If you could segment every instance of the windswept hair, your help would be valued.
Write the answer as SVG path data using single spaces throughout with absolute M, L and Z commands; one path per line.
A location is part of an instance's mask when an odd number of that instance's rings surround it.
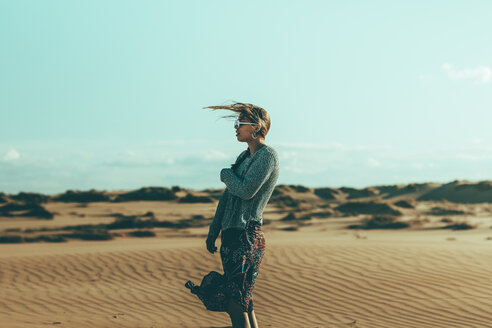
M 267 111 L 261 107 L 246 103 L 241 103 L 237 102 L 230 105 L 211 106 L 203 107 L 215 110 L 219 109 L 230 110 L 236 114 L 224 116 L 224 118 L 235 118 L 243 117 L 247 119 L 252 123 L 256 123 L 260 126 L 260 130 L 256 133 L 265 138 L 270 128 L 271 124 L 270 117 Z

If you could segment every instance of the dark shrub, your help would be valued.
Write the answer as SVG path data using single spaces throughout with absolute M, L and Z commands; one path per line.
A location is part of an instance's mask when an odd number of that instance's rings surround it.
M 23 231 L 19 228 L 8 228 L 10 229 L 5 229 L 5 232 L 19 232 Z
M 193 215 L 191 218 L 179 220 L 176 224 L 179 226 L 184 227 L 201 227 L 208 226 L 213 218 L 205 218 L 204 216 L 200 215 Z
M 198 215 L 194 215 L 189 219 L 192 220 L 208 220 L 212 218 L 205 218 L 203 215 L 199 214 Z
M 17 217 L 15 216 L 28 217 L 34 217 L 44 219 L 53 219 L 53 214 L 45 209 L 45 208 L 38 204 L 32 203 L 16 203 L 12 202 L 0 207 L 0 216 Z M 15 214 L 10 212 L 22 212 Z
M 28 242 L 41 242 L 39 241 L 48 242 L 64 242 L 68 241 L 61 235 L 56 234 L 52 235 L 42 235 L 35 237 L 29 237 L 25 239 Z
M 181 222 L 162 221 L 159 221 L 154 224 L 154 227 L 173 228 L 175 229 L 188 228 L 192 226 L 189 222 L 182 222 L 183 220 L 179 221 Z
M 397 218 L 393 216 L 385 216 L 381 215 L 379 216 L 373 216 L 372 218 L 363 220 L 362 225 L 349 225 L 348 228 L 351 229 L 367 229 L 365 230 L 374 229 L 400 229 L 409 227 L 410 223 L 397 221 Z
M 173 192 L 178 192 L 182 190 L 182 188 L 178 186 L 172 186 L 171 189 Z
M 65 202 L 88 203 L 89 202 L 105 202 L 110 201 L 110 197 L 103 192 L 100 192 L 94 189 L 85 192 L 83 191 L 75 191 L 69 190 L 63 194 L 52 198 L 54 201 Z
M 492 181 L 490 181 L 484 180 L 486 181 L 481 181 L 477 183 L 469 184 L 456 185 L 455 190 L 466 190 L 470 189 L 473 190 L 473 189 L 478 191 L 480 192 L 484 192 L 492 190 Z
M 224 190 L 218 190 L 206 189 L 202 191 L 205 192 L 207 192 L 209 196 L 215 200 L 219 200 L 222 195 L 224 192 Z
M 184 197 L 179 199 L 178 203 L 213 203 L 214 201 L 215 200 L 211 197 L 207 196 L 197 196 L 189 193 Z
M 429 212 L 428 210 L 427 214 L 432 215 L 463 215 L 467 214 L 466 212 L 459 210 L 447 209 L 439 207 L 433 207 Z
M 54 215 L 50 212 L 43 208 L 44 207 L 39 206 L 38 208 L 35 208 L 28 211 L 21 215 L 23 216 L 34 217 L 44 219 L 53 219 Z
M 467 230 L 476 228 L 475 226 L 465 222 L 460 222 L 462 223 L 457 223 L 448 225 L 442 228 L 443 229 L 460 230 Z
M 343 187 L 339 189 L 339 190 L 344 193 L 348 194 L 347 199 L 350 199 L 368 197 L 375 196 L 379 192 L 377 189 L 371 188 L 359 189 L 347 187 Z
M 114 201 L 116 202 L 137 201 L 164 201 L 173 200 L 177 198 L 175 194 L 172 190 L 168 188 L 158 187 L 145 187 L 137 190 L 122 194 L 118 195 Z
M 186 228 L 190 228 L 194 227 L 194 228 L 207 226 L 209 225 L 212 218 L 197 218 L 197 216 L 193 216 L 192 218 L 187 219 L 183 219 L 176 222 L 166 221 L 158 221 L 154 222 L 154 227 L 160 227 L 178 229 Z
M 300 193 L 305 193 L 310 191 L 310 188 L 307 188 L 301 185 L 290 185 L 288 186 L 297 192 Z
M 272 196 L 282 195 L 289 192 L 293 191 L 291 187 L 287 185 L 279 184 L 281 185 L 276 185 L 273 191 Z
M 280 230 L 289 231 L 297 231 L 299 228 L 295 226 L 290 226 L 288 227 L 283 228 Z
M 36 204 L 28 204 L 15 202 L 11 202 L 0 207 L 0 213 L 7 213 L 15 211 L 23 211 L 30 210 L 36 207 Z
M 82 208 L 86 208 L 90 205 L 87 203 L 81 203 L 76 205 L 75 206 L 75 207 Z
M 297 219 L 294 213 L 291 213 L 287 214 L 283 219 L 282 217 L 281 221 L 293 221 Z
M 20 192 L 16 195 L 11 195 L 10 198 L 14 200 L 23 202 L 28 203 L 38 203 L 36 204 L 44 203 L 48 202 L 48 201 L 50 197 L 49 196 L 38 193 L 32 193 Z
M 2 235 L 4 236 L 0 236 L 0 243 L 22 243 L 24 242 L 24 238 L 22 236 L 16 235 Z
M 105 225 L 108 230 L 122 229 L 143 228 L 150 228 L 154 226 L 154 225 L 157 221 L 153 219 L 146 220 L 142 220 L 137 218 L 133 216 L 129 216 L 127 217 L 122 217 L 118 218 L 113 222 L 109 224 Z
M 157 235 L 152 231 L 146 230 L 136 230 L 138 231 L 134 231 L 127 233 L 130 235 L 136 237 L 153 237 Z
M 308 215 L 300 216 L 298 216 L 294 213 L 290 212 L 292 213 L 290 213 L 280 220 L 281 221 L 302 221 L 309 220 L 312 218 Z
M 270 200 L 270 204 L 271 203 L 282 206 L 293 207 L 298 207 L 302 202 L 302 201 L 295 199 L 288 195 L 280 195 L 276 196 L 272 196 Z
M 455 180 L 455 181 L 445 184 L 433 189 L 417 198 L 419 200 L 433 200 L 440 201 L 445 200 L 456 203 L 492 203 L 492 181 L 484 181 L 477 183 L 471 183 L 467 181 L 463 181 Z
M 278 186 L 276 186 L 273 191 L 271 196 L 273 197 L 274 196 L 282 195 L 283 193 L 281 190 L 280 192 Z
M 427 190 L 431 190 L 434 188 L 433 184 L 425 183 L 419 184 L 410 184 L 402 186 L 401 185 L 393 186 L 384 186 L 376 187 L 380 192 L 381 194 L 385 193 L 384 198 L 386 199 L 409 194 L 413 194 L 417 192 L 423 192 Z
M 144 217 L 149 217 L 154 218 L 155 216 L 153 212 L 152 211 L 148 211 L 148 212 L 141 216 Z
M 59 228 L 53 228 L 52 231 L 60 230 L 63 231 L 73 231 L 71 230 L 78 231 L 97 230 L 106 229 L 106 224 L 100 223 L 102 224 L 93 224 L 75 225 L 67 226 Z M 45 229 L 41 229 L 41 231 L 50 231 Z
M 342 204 L 335 208 L 337 210 L 348 215 L 367 214 L 388 215 L 392 215 L 399 216 L 403 214 L 399 211 L 394 209 L 385 203 L 380 203 L 371 201 L 369 202 L 350 202 Z
M 135 219 L 139 217 L 136 215 L 126 215 L 119 213 L 112 213 L 107 215 L 107 216 L 114 217 L 118 219 Z
M 71 233 L 64 234 L 61 236 L 68 238 L 86 240 L 108 240 L 113 239 L 113 237 L 108 231 L 104 230 L 89 230 L 85 231 L 79 231 Z
M 319 212 L 315 212 L 309 213 L 309 216 L 314 217 L 323 218 L 330 217 L 334 215 L 334 211 L 333 210 L 329 210 L 327 211 Z
M 410 202 L 406 200 L 401 200 L 396 202 L 395 201 L 394 205 L 403 208 L 407 208 L 411 209 L 416 207 Z
M 323 199 L 329 200 L 333 200 L 337 198 L 335 196 L 340 194 L 340 192 L 338 189 L 328 188 L 315 188 L 314 190 L 314 194 Z
M 0 204 L 3 203 L 7 203 L 9 200 L 5 194 L 6 193 L 0 192 Z

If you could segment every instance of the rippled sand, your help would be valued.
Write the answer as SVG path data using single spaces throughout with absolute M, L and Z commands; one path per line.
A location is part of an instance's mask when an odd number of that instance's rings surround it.
M 261 327 L 323 327 L 408 328 L 492 327 L 492 242 L 476 232 L 428 232 L 424 233 L 414 232 L 365 232 L 357 238 L 353 233 L 336 233 L 311 229 L 296 232 L 270 231 L 265 227 L 267 248 L 254 292 L 255 310 Z M 208 327 L 226 327 L 230 325 L 227 314 L 206 311 L 197 298 L 183 286 L 188 279 L 198 282 L 210 270 L 221 270 L 219 255 L 206 253 L 203 238 L 163 238 L 157 237 L 148 239 L 120 239 L 102 242 L 84 242 L 74 241 L 64 244 L 43 244 L 0 245 L 0 321 L 2 327 Z

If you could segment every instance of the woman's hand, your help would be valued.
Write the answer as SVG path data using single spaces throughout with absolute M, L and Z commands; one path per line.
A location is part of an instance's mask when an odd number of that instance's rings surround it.
M 206 240 L 206 247 L 209 252 L 213 254 L 214 253 L 217 251 L 217 247 L 215 246 L 215 242 L 216 238 L 212 238 L 211 236 L 208 236 Z
M 220 173 L 220 179 L 223 183 L 224 181 L 224 175 L 225 175 L 227 171 L 232 171 L 230 172 L 234 174 L 234 171 L 230 168 L 223 168 Z

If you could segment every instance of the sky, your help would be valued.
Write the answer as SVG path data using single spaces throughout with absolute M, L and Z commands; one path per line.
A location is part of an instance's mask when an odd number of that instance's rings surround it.
M 492 45 L 490 41 L 492 1 L 476 1 L 302 1 L 205 1 L 43 0 L 0 0 L 0 180 L 0 193 L 37 192 L 53 194 L 71 190 L 129 190 L 147 186 L 179 186 L 192 189 L 225 188 L 219 177 L 220 170 L 231 165 L 248 144 L 237 141 L 232 121 L 221 117 L 230 114 L 225 111 L 212 111 L 202 107 L 237 102 L 253 103 L 268 110 L 272 124 L 265 141 L 278 152 L 280 163 L 279 184 L 299 184 L 311 187 L 353 187 L 461 180 L 477 181 L 492 180 Z

